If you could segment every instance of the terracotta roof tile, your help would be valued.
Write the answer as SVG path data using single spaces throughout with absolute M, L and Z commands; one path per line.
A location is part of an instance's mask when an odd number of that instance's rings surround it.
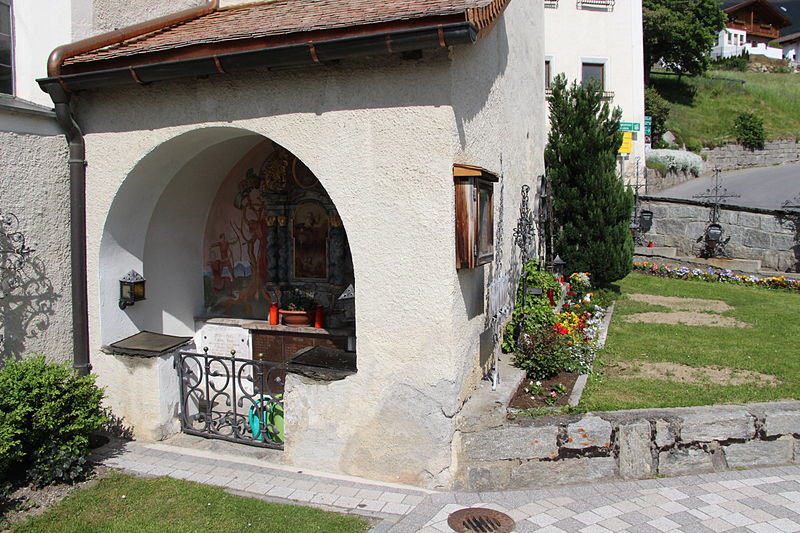
M 498 1 L 488 0 L 273 0 L 264 2 L 226 8 L 117 43 L 71 57 L 64 61 L 64 65 L 112 59 L 185 47 L 246 39 L 262 38 L 321 30 L 332 30 L 350 27 L 439 16 L 466 14 L 468 10 L 484 8 Z

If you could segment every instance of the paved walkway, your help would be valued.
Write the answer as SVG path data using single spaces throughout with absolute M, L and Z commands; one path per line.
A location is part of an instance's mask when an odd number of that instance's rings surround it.
M 234 493 L 277 501 L 315 506 L 323 509 L 362 514 L 378 521 L 369 533 L 452 533 L 446 522 L 449 514 L 464 507 L 488 507 L 508 514 L 515 520 L 517 533 L 598 533 L 615 532 L 648 533 L 678 532 L 785 533 L 800 532 L 800 465 L 667 478 L 533 490 L 483 493 L 434 492 L 399 484 L 377 482 L 352 477 L 305 471 L 239 456 L 162 444 L 130 442 L 118 447 L 110 446 L 98 450 L 97 459 L 107 465 L 141 475 L 166 476 L 226 487 Z

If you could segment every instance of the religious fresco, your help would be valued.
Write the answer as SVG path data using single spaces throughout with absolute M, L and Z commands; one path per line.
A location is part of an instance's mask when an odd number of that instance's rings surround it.
M 352 279 L 352 269 L 343 228 L 334 206 L 314 174 L 292 154 L 266 139 L 243 157 L 224 179 L 211 206 L 204 235 L 204 300 L 206 316 L 249 318 L 266 318 L 271 303 L 283 289 L 293 286 L 301 286 L 318 294 L 334 294 L 334 288 Z

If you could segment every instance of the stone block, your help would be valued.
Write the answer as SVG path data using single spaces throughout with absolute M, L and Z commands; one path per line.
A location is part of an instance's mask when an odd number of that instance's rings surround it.
M 793 235 L 779 234 L 772 233 L 771 236 L 771 244 L 770 249 L 774 251 L 784 250 L 791 250 L 796 243 Z
M 719 219 L 721 224 L 730 225 L 735 225 L 739 224 L 739 217 L 740 213 L 733 211 L 721 210 Z M 706 208 L 704 214 L 698 214 L 698 218 L 705 219 L 707 220 L 708 216 L 708 209 Z
M 511 463 L 496 463 L 491 465 L 467 466 L 467 485 L 464 489 L 470 491 L 482 491 L 505 490 L 509 488 L 511 477 Z
M 610 457 L 603 457 L 591 458 L 583 457 L 552 461 L 530 461 L 511 468 L 511 486 L 515 488 L 536 487 L 553 484 L 582 483 L 613 479 L 617 477 L 616 461 Z
M 611 444 L 611 436 L 612 426 L 609 422 L 596 416 L 585 416 L 578 421 L 567 426 L 567 438 L 562 447 L 573 449 L 581 449 L 595 447 L 601 447 L 610 448 Z
M 744 467 L 787 464 L 792 462 L 794 451 L 794 438 L 790 436 L 785 436 L 773 441 L 752 441 L 744 443 L 736 443 L 723 447 L 728 467 Z
M 769 249 L 771 246 L 770 234 L 761 230 L 751 229 L 745 229 L 743 232 L 742 244 L 749 247 L 754 248 Z
M 641 420 L 628 424 L 620 425 L 618 429 L 619 455 L 618 459 L 620 476 L 625 479 L 640 479 L 650 477 L 653 473 L 653 457 L 651 451 L 651 426 L 647 420 Z
M 558 425 L 538 427 L 523 427 L 513 426 L 472 433 L 464 433 L 463 440 L 465 453 L 467 458 L 474 461 L 494 461 L 514 459 L 531 459 L 557 457 L 558 451 L 557 443 Z
M 655 442 L 657 447 L 661 448 L 673 445 L 676 440 L 676 432 L 671 424 L 664 420 L 658 419 L 655 424 Z
M 738 214 L 738 225 L 748 228 L 757 229 L 761 227 L 763 217 L 764 218 L 771 218 L 771 216 L 767 216 L 754 214 L 750 213 L 740 212 Z
M 728 409 L 719 407 L 705 409 L 701 408 L 689 414 L 684 415 L 680 433 L 680 438 L 684 443 L 699 442 L 724 441 L 730 439 L 751 439 L 755 434 L 755 427 L 754 418 L 744 410 L 739 408 Z
M 776 411 L 774 412 L 766 411 L 764 421 L 764 431 L 766 436 L 797 434 L 800 435 L 800 410 L 794 411 Z
M 658 473 L 668 476 L 674 476 L 714 471 L 712 458 L 712 454 L 702 449 L 675 449 L 659 453 Z

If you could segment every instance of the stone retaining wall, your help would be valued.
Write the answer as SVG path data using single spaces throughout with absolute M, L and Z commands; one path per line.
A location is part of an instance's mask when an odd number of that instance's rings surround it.
M 789 211 L 748 208 L 724 204 L 721 209 L 720 221 L 725 232 L 725 238 L 731 237 L 726 249 L 731 258 L 760 260 L 763 268 L 782 272 L 797 271 L 800 261 L 800 228 L 796 228 L 798 215 Z M 675 247 L 680 255 L 694 256 L 698 250 L 697 238 L 702 235 L 708 223 L 709 207 L 705 204 L 696 201 L 642 196 L 642 209 L 653 211 L 653 227 L 645 234 L 646 240 L 653 242 L 655 246 Z
M 621 411 L 572 416 L 520 419 L 500 427 L 461 435 L 460 465 L 456 488 L 475 491 L 544 487 L 548 485 L 683 475 L 748 467 L 800 463 L 800 401 L 739 405 Z
M 704 173 L 711 173 L 716 166 L 723 171 L 751 167 L 767 166 L 800 161 L 800 144 L 794 139 L 785 139 L 766 142 L 763 150 L 751 150 L 737 144 L 730 144 L 710 149 L 704 148 L 701 153 L 705 157 Z

